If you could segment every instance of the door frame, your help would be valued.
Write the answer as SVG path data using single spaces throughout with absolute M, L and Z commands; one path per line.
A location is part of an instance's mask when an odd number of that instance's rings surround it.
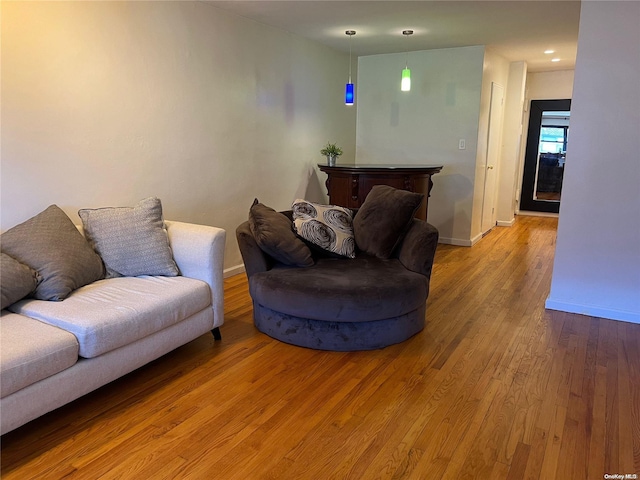
M 501 157 L 504 116 L 504 109 L 505 87 L 497 82 L 491 82 L 491 93 L 487 134 L 484 168 L 483 194 L 482 207 L 480 219 L 481 231 L 483 235 L 489 232 L 492 228 L 496 226 L 497 212 L 496 213 L 499 171 Z M 500 104 L 497 105 L 493 102 L 498 99 L 497 95 L 498 89 L 500 93 Z M 490 159 L 490 153 L 496 153 L 496 159 Z M 493 177 L 493 183 L 491 184 L 488 179 L 489 175 Z M 496 152 L 492 152 L 492 146 Z M 495 160 L 491 163 L 490 164 L 490 160 Z
M 531 100 L 529 121 L 525 153 L 519 210 L 552 213 L 559 213 L 560 201 L 538 200 L 534 199 L 534 191 L 535 187 L 539 148 L 540 134 L 540 130 L 542 122 L 542 113 L 546 111 L 570 111 L 571 103 L 571 99 L 560 99 L 558 100 Z

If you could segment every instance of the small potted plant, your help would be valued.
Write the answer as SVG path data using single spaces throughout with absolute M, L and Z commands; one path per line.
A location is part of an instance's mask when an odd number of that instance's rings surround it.
M 322 155 L 326 156 L 327 160 L 327 164 L 330 166 L 334 166 L 336 164 L 336 160 L 338 156 L 342 155 L 343 152 L 342 149 L 335 144 L 328 143 L 320 152 Z

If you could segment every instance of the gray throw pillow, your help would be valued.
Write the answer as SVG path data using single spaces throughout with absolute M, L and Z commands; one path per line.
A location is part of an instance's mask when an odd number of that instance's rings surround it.
M 353 232 L 353 215 L 350 209 L 338 206 L 318 204 L 301 199 L 296 199 L 292 205 L 294 229 L 304 239 L 321 249 L 340 256 L 351 258 L 355 258 L 355 242 Z
M 249 213 L 249 227 L 259 247 L 266 253 L 279 262 L 286 265 L 303 267 L 310 266 L 314 264 L 310 249 L 294 232 L 291 220 L 284 215 L 264 205 L 255 199 Z
M 34 292 L 39 280 L 39 276 L 37 272 L 28 266 L 16 260 L 7 254 L 3 252 L 0 255 L 0 284 L 1 302 L 0 309 L 3 309 Z
M 36 299 L 58 301 L 63 300 L 75 289 L 103 278 L 104 268 L 101 259 L 93 250 L 68 216 L 57 205 L 52 205 L 41 213 L 3 233 L 0 238 L 2 251 L 39 273 L 41 280 L 33 295 Z
M 163 219 L 161 201 L 157 198 L 151 197 L 140 201 L 135 207 L 112 207 L 93 209 L 81 209 L 78 213 L 82 221 L 86 238 L 103 260 L 107 273 L 107 278 L 126 276 L 140 276 L 144 275 L 161 276 L 177 276 L 179 271 L 173 257 Z
M 393 252 L 403 239 L 417 210 L 422 202 L 425 195 L 397 189 L 384 185 L 375 185 L 370 191 L 354 219 L 354 233 L 356 244 L 362 251 L 383 259 L 390 258 Z

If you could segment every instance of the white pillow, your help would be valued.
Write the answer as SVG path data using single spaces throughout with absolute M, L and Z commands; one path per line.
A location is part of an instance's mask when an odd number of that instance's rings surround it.
M 159 198 L 151 197 L 141 201 L 134 207 L 113 207 L 94 209 L 82 209 L 78 213 L 82 221 L 86 238 L 103 260 L 108 277 L 152 275 L 157 276 L 177 276 L 179 271 L 173 257 L 162 215 L 162 206 Z

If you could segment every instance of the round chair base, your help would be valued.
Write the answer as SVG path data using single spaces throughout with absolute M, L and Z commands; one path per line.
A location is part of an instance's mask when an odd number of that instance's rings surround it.
M 382 320 L 349 322 L 345 321 L 326 321 L 296 317 L 271 310 L 254 302 L 254 323 L 258 330 L 282 342 L 313 349 L 336 351 L 353 351 L 378 349 L 405 341 L 422 330 L 425 324 L 426 304 L 420 308 L 403 315 Z

